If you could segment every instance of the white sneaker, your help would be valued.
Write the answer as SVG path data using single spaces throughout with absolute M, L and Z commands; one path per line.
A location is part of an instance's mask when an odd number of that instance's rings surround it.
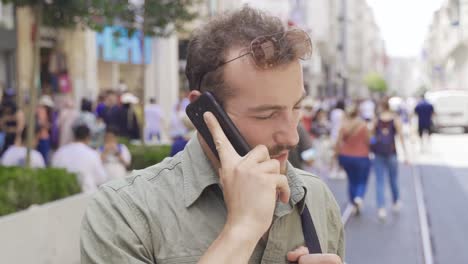
M 346 179 L 347 175 L 346 177 L 346 174 L 344 170 L 339 170 L 337 173 L 336 178 L 341 180 Z
M 356 214 L 360 214 L 361 210 L 362 212 L 363 205 L 363 201 L 361 197 L 356 197 L 354 198 L 354 202 L 356 209 Z
M 379 210 L 378 208 L 378 218 L 382 221 L 384 221 L 386 219 L 387 215 L 386 210 L 384 208 L 380 208 Z
M 394 213 L 399 213 L 401 210 L 402 204 L 400 200 L 399 200 L 397 201 L 393 204 L 393 205 L 392 209 Z
M 331 171 L 329 175 L 329 178 L 332 179 L 336 179 L 338 177 L 337 172 L 338 171 L 334 169 L 332 170 Z

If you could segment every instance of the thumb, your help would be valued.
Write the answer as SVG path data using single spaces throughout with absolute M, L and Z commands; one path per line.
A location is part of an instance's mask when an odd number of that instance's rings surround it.
M 288 252 L 287 254 L 287 258 L 289 262 L 297 262 L 301 256 L 309 254 L 309 251 L 307 247 L 302 246 L 292 251 Z

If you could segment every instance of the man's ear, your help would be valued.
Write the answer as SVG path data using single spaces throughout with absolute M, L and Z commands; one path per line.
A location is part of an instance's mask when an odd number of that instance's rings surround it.
M 201 92 L 197 90 L 193 90 L 189 93 L 188 97 L 191 103 L 192 103 L 198 99 L 201 95 Z

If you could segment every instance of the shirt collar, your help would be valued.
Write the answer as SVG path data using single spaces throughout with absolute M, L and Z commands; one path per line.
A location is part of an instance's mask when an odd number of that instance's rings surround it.
M 219 184 L 219 177 L 203 150 L 198 139 L 197 134 L 195 134 L 187 144 L 182 156 L 182 164 L 184 188 L 184 202 L 186 207 L 189 207 L 196 202 L 206 188 L 212 185 Z M 291 193 L 289 203 L 285 204 L 278 202 L 275 209 L 275 216 L 280 217 L 290 213 L 295 205 L 298 204 L 300 211 L 302 212 L 304 205 L 303 201 L 306 194 L 305 185 L 298 175 L 294 167 L 288 162 L 286 175 Z
M 219 184 L 219 178 L 209 160 L 203 150 L 197 137 L 196 132 L 187 144 L 182 155 L 182 164 L 184 188 L 184 202 L 186 207 L 191 206 L 200 196 L 207 187 L 215 184 Z

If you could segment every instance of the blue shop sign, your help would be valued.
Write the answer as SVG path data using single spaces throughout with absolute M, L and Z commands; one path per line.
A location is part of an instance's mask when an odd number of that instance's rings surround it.
M 140 39 L 142 32 L 140 31 L 135 31 L 129 38 L 128 32 L 125 28 L 118 26 L 106 26 L 102 32 L 98 32 L 96 37 L 98 53 L 98 58 L 106 61 L 123 63 L 142 64 L 142 47 Z M 145 64 L 149 64 L 151 61 L 152 41 L 151 37 L 144 37 L 144 50 Z

